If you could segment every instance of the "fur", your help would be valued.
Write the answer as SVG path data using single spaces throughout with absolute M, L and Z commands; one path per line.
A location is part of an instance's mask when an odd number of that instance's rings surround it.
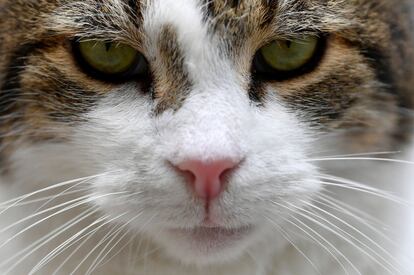
M 0 270 L 2 274 L 108 274 L 238 274 L 242 275 L 339 274 L 413 274 L 411 240 L 413 187 L 412 112 L 414 101 L 412 67 L 411 7 L 409 1 L 365 0 L 204 1 L 200 0 L 110 1 L 67 1 L 61 0 L 13 1 L 1 0 L 0 5 L 0 30 L 0 159 L 1 163 L 0 202 L 36 192 L 15 202 L 0 204 Z M 111 40 L 129 44 L 144 54 L 151 67 L 151 84 L 135 81 L 115 84 L 94 79 L 79 68 L 71 49 L 72 40 L 81 38 Z M 284 81 L 260 81 L 251 74 L 251 63 L 257 49 L 276 39 L 293 39 L 310 34 L 323 36 L 326 40 L 324 54 L 313 71 Z M 185 234 L 203 224 L 206 218 L 205 203 L 188 189 L 185 176 L 174 168 L 190 158 L 207 162 L 219 159 L 230 159 L 241 164 L 228 176 L 225 192 L 207 207 L 208 219 L 216 226 L 241 231 L 238 241 L 228 241 L 220 236 L 208 243 L 196 241 Z M 66 229 L 55 236 L 61 225 Z M 35 212 L 33 219 L 23 220 Z

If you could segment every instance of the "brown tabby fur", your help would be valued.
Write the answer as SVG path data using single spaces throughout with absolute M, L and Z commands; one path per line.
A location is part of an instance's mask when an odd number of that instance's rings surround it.
M 412 26 L 409 0 L 244 0 L 240 1 L 200 0 L 211 35 L 218 37 L 221 41 L 223 55 L 232 56 L 235 66 L 245 78 L 246 93 L 261 106 L 266 106 L 267 88 L 270 84 L 288 107 L 302 111 L 303 119 L 315 126 L 330 129 L 356 129 L 350 132 L 355 139 L 355 147 L 370 145 L 384 149 L 402 140 L 410 130 L 407 126 L 410 118 L 404 110 L 414 107 L 413 49 Z M 105 83 L 89 77 L 79 68 L 72 55 L 70 40 L 76 37 L 89 37 L 118 40 L 130 44 L 145 54 L 146 35 L 141 29 L 145 5 L 133 1 L 109 0 L 105 1 L 31 0 L 0 0 L 0 141 L 3 159 L 16 142 L 36 142 L 46 139 L 59 139 L 81 119 L 80 114 L 92 109 L 97 101 L 115 88 L 117 84 Z M 324 34 L 327 38 L 326 51 L 317 67 L 309 73 L 284 81 L 265 83 L 250 78 L 250 59 L 259 48 L 274 39 L 298 37 L 302 34 Z M 166 110 L 179 108 L 187 95 L 191 84 L 182 65 L 183 54 L 175 42 L 174 29 L 166 27 L 158 42 L 159 56 L 147 56 L 153 74 L 152 93 L 148 98 L 154 103 L 154 113 L 159 114 Z M 174 74 L 170 76 L 165 68 L 173 68 Z M 100 16 L 92 15 L 98 11 Z

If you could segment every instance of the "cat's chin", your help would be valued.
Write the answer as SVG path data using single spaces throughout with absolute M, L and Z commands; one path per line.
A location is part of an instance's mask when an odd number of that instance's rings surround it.
M 248 225 L 235 228 L 229 228 L 217 226 L 199 226 L 191 228 L 175 228 L 163 229 L 162 236 L 158 235 L 157 241 L 161 243 L 166 249 L 169 255 L 182 263 L 190 265 L 197 265 L 201 266 L 205 265 L 225 263 L 238 258 L 242 255 L 246 248 L 252 241 L 258 232 L 257 227 Z
M 170 229 L 169 231 L 171 235 L 174 235 L 181 239 L 186 239 L 198 250 L 203 250 L 207 253 L 217 251 L 232 245 L 237 242 L 241 241 L 249 235 L 250 235 L 253 229 L 251 226 L 247 226 L 238 228 L 232 228 L 230 229 L 222 227 L 207 227 L 201 226 L 196 228 L 186 229 Z

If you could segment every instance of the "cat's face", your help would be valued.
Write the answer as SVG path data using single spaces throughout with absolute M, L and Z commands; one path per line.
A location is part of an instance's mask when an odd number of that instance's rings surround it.
M 394 1 L 295 1 L 291 0 L 275 1 L 248 0 L 242 1 L 163 0 L 145 1 L 50 1 L 1 1 L 0 7 L 11 19 L 0 23 L 2 41 L 0 63 L 2 76 L 0 132 L 18 131 L 18 135 L 2 135 L 2 161 L 7 173 L 18 175 L 21 167 L 16 159 L 28 148 L 36 154 L 31 159 L 41 162 L 52 154 L 68 154 L 61 165 L 78 166 L 84 175 L 102 174 L 88 181 L 92 202 L 118 222 L 128 223 L 131 229 L 150 237 L 173 257 L 183 262 L 199 264 L 224 261 L 237 257 L 256 244 L 274 239 L 275 231 L 273 221 L 283 225 L 288 214 L 283 205 L 292 204 L 299 206 L 309 201 L 322 187 L 318 180 L 319 166 L 310 159 L 324 154 L 333 135 L 342 153 L 377 148 L 385 150 L 393 144 L 403 125 L 397 110 L 402 106 L 411 107 L 412 97 L 405 93 L 411 82 L 403 62 L 411 58 L 406 49 L 408 26 L 400 14 L 401 21 L 395 21 L 394 15 L 403 10 L 403 5 L 396 7 Z M 80 44 L 89 39 L 96 43 L 117 41 L 141 53 L 146 72 L 127 79 L 109 74 L 99 75 L 83 64 Z M 273 42 L 284 43 L 288 40 L 300 47 L 317 40 L 304 65 L 271 71 L 257 63 L 257 56 L 266 57 L 262 50 Z

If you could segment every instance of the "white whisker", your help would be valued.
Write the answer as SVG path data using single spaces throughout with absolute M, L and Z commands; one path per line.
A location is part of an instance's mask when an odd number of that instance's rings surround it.
M 18 197 L 2 203 L 0 205 L 1 206 L 9 205 L 4 210 L 0 212 L 0 215 L 4 213 L 16 204 L 26 199 L 44 192 L 48 191 L 62 187 L 76 183 L 80 182 L 81 181 L 88 180 L 102 176 L 112 173 L 117 172 L 115 171 L 110 171 L 112 172 L 107 172 L 91 176 L 74 179 L 56 184 L 49 186 L 45 188 L 41 189 L 35 191 Z
M 375 262 L 381 266 L 391 274 L 394 274 L 390 269 L 369 253 L 364 249 L 368 250 L 383 261 L 392 268 L 400 274 L 403 272 L 383 256 L 363 242 L 348 232 L 331 222 L 325 218 L 315 213 L 302 208 L 298 208 L 292 204 L 288 204 L 305 213 L 323 221 L 327 224 L 325 224 L 315 219 L 301 213 L 299 214 L 336 235 L 342 239 L 356 248 Z M 307 205 L 314 208 L 319 210 L 326 214 L 327 214 L 343 224 L 344 224 L 362 236 L 394 261 L 398 262 L 395 258 L 376 242 L 370 238 L 365 234 L 348 223 L 337 217 L 307 202 L 303 201 Z M 352 241 L 356 242 L 365 248 L 363 249 Z M 341 234 L 333 229 L 339 230 L 342 234 Z M 345 237 L 344 235 L 348 236 L 349 238 Z M 352 240 L 348 239 L 351 238 Z
M 90 266 L 85 274 L 89 274 L 91 270 L 93 270 L 98 261 L 98 265 L 107 255 L 106 253 L 103 258 L 99 260 L 102 255 L 115 238 L 132 222 L 140 216 L 142 215 L 142 212 L 139 212 L 138 214 L 126 223 L 123 224 L 117 228 L 115 226 L 114 230 L 103 237 L 103 239 L 95 245 L 95 247 L 85 256 L 83 261 L 79 263 L 77 267 L 73 270 L 71 274 L 74 274 L 86 260 L 87 259 L 92 255 L 94 251 L 100 247 L 103 243 L 110 239 L 95 259 Z M 123 235 L 124 237 L 128 232 L 128 231 Z M 109 251 L 109 254 L 112 249 L 112 247 Z M 119 241 L 122 240 L 122 236 Z
M 115 246 L 108 251 L 101 259 L 101 260 L 93 265 L 93 267 L 91 264 L 91 268 L 90 273 L 87 272 L 87 274 L 90 274 L 91 273 L 101 265 L 102 266 L 109 262 L 116 256 L 123 251 L 123 250 L 137 235 L 138 234 L 142 232 L 145 228 L 151 221 L 152 219 L 156 217 L 157 214 L 155 213 L 152 217 L 145 222 L 136 234 L 135 233 L 128 242 L 120 248 L 118 252 L 116 253 L 111 257 L 103 263 L 102 263 L 104 259 L 108 256 L 111 251 Z M 127 224 L 129 224 L 138 218 L 143 213 L 139 213 L 139 214 L 132 218 Z
M 304 257 L 307 262 L 309 262 L 313 269 L 320 275 L 322 275 L 321 271 L 319 269 L 311 259 L 294 243 L 292 239 L 289 235 L 286 230 L 285 230 L 278 224 L 270 218 L 266 216 L 264 217 L 272 224 L 276 227 L 276 228 L 287 241 Z
M 329 246 L 340 256 L 360 275 L 362 275 L 362 274 L 356 266 L 340 251 L 330 242 L 324 237 L 319 233 L 297 218 L 293 216 L 290 217 L 299 223 L 306 228 Z M 273 201 L 271 202 L 277 206 L 282 207 L 292 212 L 292 213 L 299 214 L 296 210 L 289 207 Z M 341 263 L 341 266 L 347 274 L 349 274 L 347 270 L 339 260 L 335 257 L 335 258 L 338 262 L 339 263 Z M 285 220 L 288 222 L 301 229 L 302 228 L 289 220 Z M 334 255 L 330 253 L 330 254 L 334 256 Z
M 71 186 L 60 192 L 53 197 L 48 200 L 38 208 L 37 208 L 35 212 L 37 212 L 41 210 L 46 206 L 62 195 L 66 194 L 66 193 L 74 188 L 78 187 L 80 185 L 85 183 L 89 181 L 91 179 L 86 179 L 88 180 L 83 180 L 80 182 L 72 186 Z M 89 190 L 91 189 L 89 186 L 88 188 L 84 188 L 84 190 Z
M 323 180 L 318 182 L 327 186 L 339 187 L 345 189 L 362 192 L 363 193 L 369 194 L 373 196 L 379 197 L 395 203 L 403 205 L 403 206 L 412 207 L 413 203 L 405 200 L 395 195 L 385 191 L 363 184 L 350 180 L 333 176 L 327 175 L 322 175 L 322 174 L 318 176 Z
M 0 249 L 2 247 L 17 237 L 47 220 L 53 217 L 66 212 L 75 208 L 79 206 L 84 205 L 93 201 L 97 199 L 109 196 L 126 193 L 124 192 L 118 192 L 116 193 L 111 193 L 103 195 L 96 196 L 92 196 L 88 195 L 61 204 L 50 208 L 35 214 L 20 220 L 0 231 L 0 233 L 3 233 L 15 226 L 23 222 L 33 218 L 61 207 L 66 205 L 70 205 L 34 223 L 22 230 L 17 233 L 5 241 L 0 245 Z
M 388 226 L 382 222 L 368 214 L 358 209 L 356 209 L 340 201 L 323 194 L 320 194 L 317 203 L 322 205 L 328 208 L 330 208 L 344 214 L 356 220 L 360 223 L 365 226 L 373 232 L 380 236 L 383 240 L 387 240 L 390 243 L 396 246 L 400 246 L 396 242 L 389 238 L 384 232 L 380 231 L 377 227 L 381 228 L 387 228 Z M 367 221 L 370 220 L 379 226 L 375 227 Z M 355 214 L 356 213 L 362 216 L 361 217 Z
M 304 233 L 314 241 L 326 251 L 340 266 L 345 272 L 348 275 L 350 275 L 348 271 L 340 259 L 330 250 L 333 249 L 340 257 L 342 253 L 335 251 L 337 250 L 331 243 L 326 241 L 317 234 L 310 228 L 306 228 L 309 230 L 314 234 L 313 235 L 306 230 L 305 229 L 294 222 L 288 219 L 283 218 L 285 221 L 297 228 Z M 332 248 L 331 249 L 326 246 L 322 242 L 322 241 Z M 358 274 L 363 275 L 358 271 L 357 269 Z M 318 239 L 314 236 L 315 235 L 318 236 Z M 301 225 L 304 226 L 304 224 Z
M 129 230 L 128 230 L 118 238 L 118 236 L 122 233 L 122 232 L 127 226 L 127 224 L 125 224 L 120 228 L 119 228 L 98 255 L 92 263 L 84 275 L 88 275 L 92 273 L 99 265 L 113 250 L 130 232 Z M 117 238 L 119 239 L 117 240 L 112 246 L 105 254 L 105 252 L 108 248 Z M 76 272 L 72 272 L 71 275 L 72 275 Z
M 96 225 L 100 224 L 101 225 L 98 226 L 102 227 L 118 219 L 126 214 L 126 212 L 110 219 L 109 215 L 104 216 L 100 218 L 81 230 L 70 238 L 64 242 L 54 249 L 43 258 L 36 266 L 32 268 L 28 275 L 32 275 L 34 274 L 42 268 L 59 255 L 69 248 L 74 245 L 73 241 L 78 241 L 82 238 L 81 236 L 88 230 Z M 102 222 L 105 222 L 101 224 L 100 223 Z
M 400 151 L 381 151 L 379 152 L 369 152 L 363 153 L 347 154 L 337 155 L 323 156 L 310 159 L 311 161 L 314 160 L 336 158 L 342 158 L 355 157 L 374 156 L 387 155 L 398 154 L 402 152 Z
M 87 260 L 102 244 L 112 237 L 117 235 L 125 226 L 126 225 L 118 225 L 120 226 L 115 225 L 112 230 L 109 231 L 93 248 L 89 251 L 87 255 L 83 257 L 82 262 L 81 260 L 78 264 L 70 274 L 71 275 L 76 273 L 76 272 Z
M 56 198 L 57 199 L 63 197 L 68 196 L 79 193 L 84 192 L 88 190 L 90 190 L 89 186 L 88 188 L 81 188 L 68 192 L 63 193 L 58 195 L 52 195 L 39 198 L 30 200 L 26 200 L 17 204 L 13 205 L 13 208 L 15 208 L 32 204 L 34 204 L 46 201 L 52 199 Z M 10 206 L 3 206 L 5 207 L 0 207 L 0 209 L 2 209 Z M 37 210 L 42 210 L 40 209 L 39 209 Z
M 88 209 L 72 219 L 60 226 L 41 238 L 34 242 L 29 246 L 14 255 L 8 259 L 0 263 L 0 267 L 2 268 L 9 264 L 9 263 L 13 261 L 13 265 L 9 269 L 10 272 L 15 268 L 32 254 L 42 247 L 61 234 L 82 221 L 96 213 L 98 210 Z M 16 260 L 19 256 L 19 258 L 16 262 Z M 22 254 L 27 253 L 24 255 Z
M 110 223 L 106 223 L 102 225 L 101 225 L 89 232 L 80 237 L 80 238 L 72 243 L 71 246 L 83 238 L 85 239 L 66 257 L 65 256 L 65 260 L 60 264 L 52 275 L 54 275 L 58 274 L 61 269 L 63 268 L 66 263 L 68 263 L 71 258 L 88 242 L 91 238 L 95 236 L 96 233 L 106 225 Z M 109 234 L 113 231 L 111 230 L 106 234 Z
M 329 158 L 321 158 L 307 159 L 307 161 L 312 162 L 331 161 L 372 161 L 385 162 L 403 164 L 410 165 L 414 165 L 414 162 L 405 160 L 393 159 L 384 158 L 364 157 L 336 157 L 338 158 L 333 157 Z

